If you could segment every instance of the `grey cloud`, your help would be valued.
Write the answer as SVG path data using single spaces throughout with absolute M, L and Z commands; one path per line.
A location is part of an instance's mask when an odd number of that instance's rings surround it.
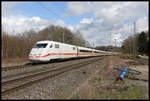
M 78 24 L 74 26 L 69 25 L 67 26 L 73 30 L 73 31 L 78 30 L 79 30 L 83 33 L 83 37 L 91 43 L 92 46 L 92 42 L 95 41 L 95 45 L 106 45 L 113 44 L 114 40 L 110 40 L 110 35 L 108 34 L 112 33 L 113 35 L 113 37 L 118 37 L 120 38 L 118 41 L 118 45 L 121 45 L 121 41 L 119 41 L 120 40 L 122 40 L 133 34 L 133 25 L 131 24 L 124 24 L 124 21 L 128 19 L 134 18 L 136 17 L 140 19 L 137 22 L 137 31 L 147 30 L 149 25 L 148 24 L 149 19 L 147 20 L 144 18 L 140 18 L 143 16 L 144 16 L 149 13 L 148 8 L 148 2 L 101 2 L 90 2 L 89 4 L 86 2 L 80 4 L 68 3 L 68 8 L 69 12 L 67 13 L 71 13 L 74 15 L 80 15 L 89 13 L 93 13 L 94 16 L 90 18 L 96 19 L 95 20 L 89 23 L 78 23 Z M 10 27 L 6 29 L 10 30 L 15 29 L 19 31 L 24 31 L 25 29 L 29 29 L 31 28 L 40 30 L 49 24 L 57 25 L 56 24 L 56 22 L 59 26 L 59 23 L 64 23 L 62 22 L 56 21 L 48 21 L 41 19 L 39 21 L 35 19 L 29 18 L 25 18 L 24 21 L 19 21 L 20 17 L 15 18 L 17 19 L 8 19 L 7 23 L 3 23 L 2 28 L 4 25 Z M 17 20 L 20 25 L 16 25 Z M 10 6 L 11 9 L 10 10 L 13 8 Z M 66 26 L 65 24 L 62 26 Z M 23 25 L 20 27 L 18 26 Z
M 93 2 L 92 4 L 94 9 L 93 10 L 95 21 L 92 22 L 87 24 L 80 24 L 80 23 L 75 26 L 75 29 L 82 31 L 85 38 L 86 39 L 90 41 L 94 40 L 96 41 L 96 45 L 109 44 L 109 34 L 107 34 L 111 32 L 114 36 L 121 39 L 118 39 L 118 45 L 121 45 L 121 40 L 123 40 L 127 38 L 129 36 L 133 34 L 133 24 L 124 24 L 124 21 L 128 19 L 138 18 L 137 27 L 139 27 L 140 28 L 136 31 L 141 30 L 139 31 L 148 29 L 148 25 L 145 20 L 146 19 L 140 18 L 148 13 L 148 2 L 128 2 L 110 3 L 95 3 Z M 114 14 L 114 16 L 111 15 Z M 147 22 L 149 20 L 148 18 Z M 113 39 L 112 42 L 113 44 Z M 142 19 L 144 20 L 141 20 Z
M 13 34 L 14 30 L 16 33 L 21 33 L 26 31 L 30 31 L 28 30 L 32 29 L 36 31 L 38 31 L 48 26 L 49 25 L 62 25 L 63 20 L 62 22 L 61 20 L 55 21 L 50 21 L 44 20 L 38 17 L 26 18 L 28 17 L 20 16 L 12 16 L 10 17 L 2 17 L 2 24 L 3 30 L 9 33 L 9 34 Z

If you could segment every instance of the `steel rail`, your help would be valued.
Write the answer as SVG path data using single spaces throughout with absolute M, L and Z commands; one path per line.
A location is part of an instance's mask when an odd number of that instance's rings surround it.
M 5 71 L 17 69 L 21 69 L 27 67 L 31 66 L 30 67 L 34 66 L 43 65 L 47 65 L 48 63 L 49 62 L 45 63 L 27 63 L 23 65 L 11 66 L 6 66 L 1 68 L 2 71 Z M 58 62 L 53 62 L 50 64 L 56 63 Z M 100 56 L 96 56 L 94 57 L 98 57 Z M 79 58 L 77 59 L 81 59 L 83 58 Z M 71 61 L 73 61 L 72 59 Z M 92 57 L 91 56 L 91 58 L 92 58 Z
M 23 77 L 16 79 L 8 81 L 2 83 L 2 96 L 3 96 L 10 93 L 22 88 L 23 88 L 37 82 L 39 82 L 48 78 L 51 78 L 66 72 L 69 71 L 73 69 L 79 68 L 92 63 L 98 61 L 100 58 L 96 59 L 94 59 L 86 61 L 79 63 L 74 64 L 62 67 L 62 68 L 50 70 L 45 72 L 42 72 L 37 74 L 31 75 L 24 77 Z M 53 74 L 51 73 L 54 72 Z M 21 82 L 21 86 L 20 84 Z

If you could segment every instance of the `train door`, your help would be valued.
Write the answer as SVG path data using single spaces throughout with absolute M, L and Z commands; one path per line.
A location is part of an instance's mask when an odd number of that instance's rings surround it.
M 77 55 L 76 56 L 78 57 L 78 46 L 76 46 L 76 53 Z
M 77 57 L 79 57 L 79 52 L 80 54 L 79 48 L 77 45 Z
M 59 45 L 55 43 L 54 46 L 54 58 L 57 59 L 59 58 Z
M 58 58 L 60 59 L 62 56 L 61 49 L 61 45 L 59 44 L 57 44 L 58 46 L 57 50 L 58 48 Z
M 49 55 L 49 59 L 54 59 L 55 57 L 56 56 L 52 55 L 55 51 L 54 52 L 55 47 L 54 44 L 50 43 L 50 44 L 47 50 L 47 54 L 52 54 L 50 55 Z
M 60 51 L 62 55 L 61 54 L 61 58 L 65 58 L 65 53 L 66 53 L 65 49 L 65 45 L 63 43 L 61 46 L 61 50 Z
M 63 58 L 61 59 L 66 58 L 65 52 L 66 54 L 66 47 L 63 43 L 62 45 L 61 43 L 59 51 L 61 55 L 60 54 L 60 58 Z

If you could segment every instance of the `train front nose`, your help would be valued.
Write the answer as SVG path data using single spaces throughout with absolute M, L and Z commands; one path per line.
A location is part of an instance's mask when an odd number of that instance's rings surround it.
M 30 54 L 28 57 L 29 61 L 34 62 L 40 62 L 40 56 L 39 56 L 35 54 Z
M 44 57 L 34 56 L 36 57 L 32 56 L 28 56 L 30 57 L 28 58 L 30 62 L 31 61 L 33 63 L 37 63 L 48 62 Z
M 39 62 L 42 55 L 42 52 L 45 50 L 38 48 L 33 48 L 29 54 L 28 59 L 30 60 L 28 61 L 35 62 Z
M 47 62 L 49 62 L 49 58 L 48 60 L 47 57 L 49 55 L 36 54 L 30 54 L 28 57 L 29 61 L 33 62 L 34 63 Z
M 47 57 L 44 55 L 47 54 L 46 49 L 48 48 L 46 48 L 48 44 L 49 43 L 44 43 L 46 42 L 42 43 L 36 43 L 32 49 L 29 55 L 29 58 L 28 59 L 32 62 L 43 62 L 48 61 Z

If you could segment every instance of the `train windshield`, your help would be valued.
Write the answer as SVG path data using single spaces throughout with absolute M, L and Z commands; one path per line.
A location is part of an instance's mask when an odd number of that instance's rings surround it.
M 47 43 L 42 43 L 38 44 L 35 44 L 33 48 L 45 48 L 47 45 Z

